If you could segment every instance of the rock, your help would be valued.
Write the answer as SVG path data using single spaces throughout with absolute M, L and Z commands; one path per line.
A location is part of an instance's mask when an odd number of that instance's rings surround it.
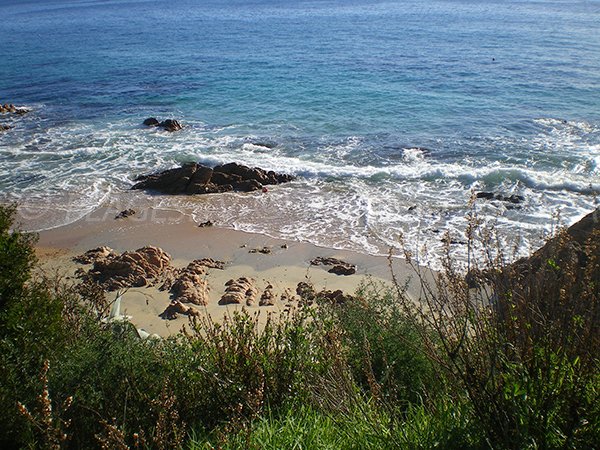
M 254 305 L 258 292 L 255 286 L 255 280 L 251 278 L 241 277 L 236 280 L 232 279 L 225 284 L 226 290 L 224 294 L 219 301 L 219 305 L 238 304 L 242 304 L 244 303 L 249 306 Z
M 177 131 L 182 129 L 183 127 L 177 120 L 171 119 L 167 119 L 161 122 L 154 117 L 150 117 L 143 121 L 143 125 L 151 127 L 159 127 L 167 131 L 172 132 Z
M 109 259 L 118 255 L 110 247 L 102 246 L 88 251 L 81 255 L 74 257 L 72 260 L 81 264 L 93 264 L 95 261 L 103 259 Z
M 0 104 L 0 113 L 5 114 L 10 114 L 10 113 L 19 115 L 23 115 L 31 111 L 29 109 L 17 107 L 13 104 L 10 104 L 6 103 L 3 105 Z
M 246 192 L 251 192 L 259 190 L 261 190 L 263 187 L 261 183 L 255 180 L 243 180 L 233 185 L 233 189 L 237 191 Z
M 456 245 L 465 245 L 468 243 L 465 241 L 459 240 L 450 238 L 449 236 L 444 236 L 440 241 L 445 244 Z
M 171 256 L 159 248 L 149 246 L 138 249 L 134 252 L 125 252 L 120 255 L 116 255 L 94 260 L 94 266 L 87 274 L 90 278 L 100 284 L 106 289 L 110 291 L 131 287 L 138 287 L 145 286 L 159 277 L 166 270 L 170 267 Z
M 286 288 L 281 295 L 281 302 L 292 302 L 296 300 L 296 298 L 292 292 L 289 288 Z
M 270 172 L 257 168 L 252 169 L 235 163 L 228 164 L 211 168 L 197 163 L 187 163 L 180 167 L 166 170 L 158 173 L 138 177 L 132 189 L 140 189 L 153 190 L 168 194 L 186 194 L 191 195 L 196 194 L 219 193 L 230 191 L 250 192 L 262 189 L 263 184 L 274 184 L 293 180 L 292 176 Z
M 343 261 L 336 258 L 328 257 L 329 258 L 322 257 L 318 257 L 311 261 L 311 265 L 318 265 L 333 266 L 327 271 L 331 273 L 338 275 L 345 275 L 343 276 L 351 275 L 356 273 L 356 266 L 352 264 Z
M 198 226 L 199 227 L 212 227 L 214 225 L 212 221 L 208 220 L 208 221 L 200 223 Z
M 506 196 L 501 194 L 497 194 L 492 192 L 478 192 L 475 197 L 479 199 L 490 200 L 496 200 L 510 203 L 515 204 L 519 204 L 525 201 L 524 197 L 520 195 L 512 194 L 510 196 Z
M 341 290 L 332 291 L 328 290 L 323 290 L 317 294 L 317 297 L 321 299 L 326 300 L 334 304 L 339 305 L 343 304 L 349 301 L 354 300 L 354 296 L 344 294 Z
M 192 303 L 198 305 L 207 305 L 209 298 L 209 287 L 207 282 L 204 277 L 206 266 L 199 260 L 195 260 L 188 264 L 186 268 L 182 270 L 170 289 L 173 298 L 184 303 Z
M 273 288 L 272 284 L 268 284 L 268 285 L 265 289 L 262 294 L 259 302 L 259 306 L 274 306 L 276 301 L 276 300 L 275 296 L 273 292 Z
M 200 312 L 194 308 L 183 304 L 177 300 L 173 300 L 167 307 L 159 316 L 160 317 L 166 320 L 173 320 L 177 318 L 179 314 L 186 315 L 190 317 L 198 317 L 200 314 Z
M 302 300 L 311 301 L 315 299 L 316 295 L 315 289 L 311 284 L 304 282 L 298 282 L 296 289 L 296 293 Z
M 202 265 L 207 268 L 211 268 L 215 269 L 224 270 L 225 263 L 223 261 L 215 260 L 211 258 L 204 258 L 202 259 L 193 261 L 195 262 Z
M 271 253 L 271 249 L 272 248 L 264 246 L 266 247 L 258 248 L 257 248 L 249 250 L 249 253 L 254 253 L 269 254 Z
M 9 130 L 9 129 L 13 128 L 12 126 L 8 125 L 0 124 L 0 132 Z
M 476 198 L 490 200 L 494 198 L 494 193 L 490 192 L 479 192 L 476 194 Z
M 158 125 L 167 131 L 172 132 L 181 130 L 183 128 L 181 124 L 176 120 L 172 119 L 166 119 Z
M 135 210 L 131 209 L 127 209 L 122 211 L 114 217 L 116 218 L 114 219 L 120 219 L 129 217 L 136 214 Z
M 288 249 L 288 245 L 289 244 L 285 243 L 281 245 L 280 248 L 283 249 Z
M 153 117 L 149 117 L 151 118 L 148 118 L 143 121 L 143 125 L 148 126 L 153 126 L 155 127 L 159 125 L 159 121 L 155 118 Z

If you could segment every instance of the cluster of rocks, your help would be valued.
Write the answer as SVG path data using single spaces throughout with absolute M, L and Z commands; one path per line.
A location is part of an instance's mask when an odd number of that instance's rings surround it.
M 226 288 L 225 292 L 219 301 L 219 305 L 240 304 L 246 304 L 247 306 L 251 306 L 255 304 L 258 291 L 255 284 L 255 280 L 253 278 L 243 277 L 236 279 L 231 279 L 225 284 Z
M 177 120 L 171 119 L 167 119 L 161 122 L 155 118 L 151 117 L 144 120 L 143 125 L 151 127 L 158 127 L 170 132 L 178 131 L 184 128 Z
M 310 305 L 317 300 L 324 300 L 336 305 L 340 305 L 350 301 L 355 300 L 353 296 L 346 294 L 340 290 L 333 291 L 324 289 L 320 291 L 316 291 L 313 286 L 305 282 L 301 282 L 297 284 L 296 293 L 304 303 Z
M 197 194 L 218 193 L 232 191 L 250 192 L 263 189 L 264 185 L 273 185 L 291 181 L 295 178 L 290 175 L 277 173 L 273 171 L 268 171 L 258 168 L 252 168 L 236 163 L 231 163 L 210 167 L 195 163 L 187 163 L 181 167 L 167 170 L 157 173 L 138 177 L 132 189 L 154 190 L 166 194 L 186 194 L 190 195 Z
M 310 262 L 311 265 L 317 265 L 332 266 L 327 272 L 339 275 L 345 275 L 343 276 L 351 275 L 356 273 L 356 266 L 333 257 L 317 257 Z
M 29 110 L 25 108 L 19 108 L 12 104 L 5 103 L 4 105 L 0 104 L 0 114 L 11 114 L 9 113 L 21 115 L 25 114 L 29 112 Z
M 492 200 L 496 200 L 513 204 L 520 204 L 524 202 L 525 198 L 520 195 L 512 194 L 508 196 L 501 194 L 490 192 L 479 192 L 475 194 L 477 199 Z
M 89 251 L 73 259 L 84 264 L 93 264 L 92 268 L 83 276 L 101 285 L 105 290 L 112 291 L 132 287 L 140 287 L 149 285 L 156 281 L 164 272 L 170 268 L 171 256 L 159 248 L 148 246 L 139 249 L 133 252 L 125 252 L 119 255 L 107 247 L 100 247 Z

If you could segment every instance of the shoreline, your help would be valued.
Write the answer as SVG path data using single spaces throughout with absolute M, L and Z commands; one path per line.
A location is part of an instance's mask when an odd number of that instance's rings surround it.
M 118 211 L 108 207 L 101 207 L 79 220 L 67 225 L 40 232 L 36 250 L 42 270 L 61 274 L 66 277 L 74 277 L 77 270 L 91 267 L 74 262 L 72 258 L 96 247 L 107 246 L 119 253 L 147 246 L 159 247 L 171 256 L 173 266 L 177 268 L 185 267 L 192 259 L 211 258 L 225 262 L 224 270 L 208 269 L 206 276 L 209 288 L 209 300 L 207 305 L 196 308 L 201 314 L 216 320 L 243 308 L 251 313 L 259 313 L 259 321 L 264 321 L 269 314 L 280 314 L 292 307 L 294 302 L 283 301 L 280 296 L 287 291 L 295 294 L 298 282 L 309 282 L 317 290 L 340 290 L 347 294 L 354 294 L 361 285 L 371 284 L 376 287 L 392 285 L 391 263 L 395 275 L 401 283 L 412 276 L 407 293 L 412 298 L 419 298 L 420 285 L 412 268 L 402 259 L 323 247 L 308 243 L 280 239 L 261 234 L 213 226 L 199 227 L 190 215 L 157 208 L 147 208 L 128 218 L 114 219 Z M 133 324 L 151 334 L 166 336 L 178 333 L 189 320 L 185 315 L 172 320 L 164 320 L 158 316 L 171 303 L 168 291 L 160 291 L 155 287 L 129 288 L 122 297 L 121 313 L 130 316 Z M 226 281 L 240 277 L 254 278 L 259 296 L 270 283 L 276 298 L 275 306 L 218 305 L 219 298 L 224 294 Z M 319 257 L 334 257 L 356 266 L 356 273 L 346 276 L 329 273 L 326 266 L 311 265 L 311 261 Z M 250 251 L 264 248 L 271 250 L 268 254 Z M 107 299 L 116 298 L 116 292 L 107 292 Z

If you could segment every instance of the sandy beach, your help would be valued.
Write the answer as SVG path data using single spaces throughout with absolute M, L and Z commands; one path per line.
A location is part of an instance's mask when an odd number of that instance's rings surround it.
M 286 291 L 295 293 L 298 282 L 309 282 L 317 290 L 340 290 L 351 295 L 362 285 L 370 283 L 379 287 L 391 284 L 390 258 L 320 247 L 307 243 L 280 240 L 263 235 L 216 227 L 200 227 L 190 216 L 177 212 L 155 208 L 139 210 L 132 217 L 115 219 L 120 210 L 107 205 L 69 225 L 40 232 L 36 251 L 43 271 L 57 272 L 66 277 L 74 277 L 77 270 L 92 267 L 74 262 L 73 257 L 100 246 L 107 246 L 119 253 L 147 246 L 159 247 L 171 256 L 173 266 L 179 268 L 196 259 L 211 258 L 225 262 L 224 270 L 208 269 L 206 277 L 209 287 L 209 300 L 207 305 L 197 307 L 202 315 L 209 315 L 218 321 L 237 309 L 244 308 L 264 319 L 269 313 L 278 314 L 293 306 L 293 302 L 281 301 L 281 295 Z M 121 313 L 127 315 L 136 327 L 163 336 L 178 333 L 189 320 L 185 315 L 172 320 L 164 320 L 158 316 L 170 303 L 170 294 L 153 287 L 129 288 L 122 298 Z M 225 291 L 225 282 L 241 277 L 254 278 L 259 295 L 271 283 L 276 300 L 274 306 L 219 305 L 219 300 Z M 333 257 L 356 266 L 356 274 L 346 276 L 329 273 L 326 266 L 311 265 L 311 261 L 318 257 Z M 393 269 L 398 279 L 403 281 L 413 275 L 413 280 L 409 285 L 408 294 L 417 299 L 419 295 L 419 286 L 410 267 L 400 258 L 392 258 Z M 107 292 L 109 300 L 116 297 L 116 292 Z M 265 248 L 269 249 L 267 254 L 256 251 Z

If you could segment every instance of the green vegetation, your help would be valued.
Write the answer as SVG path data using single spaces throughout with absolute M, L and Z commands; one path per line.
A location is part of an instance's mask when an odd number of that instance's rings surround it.
M 341 305 L 324 299 L 290 313 L 284 321 L 269 320 L 260 327 L 256 317 L 240 312 L 221 325 L 206 320 L 190 323 L 187 334 L 164 340 L 141 340 L 130 324 L 101 321 L 110 303 L 98 289 L 30 275 L 35 264 L 32 236 L 11 229 L 14 206 L 0 209 L 0 448 L 130 448 L 251 449 L 274 448 L 373 449 L 399 448 L 416 449 L 527 449 L 597 448 L 600 437 L 600 304 L 598 235 L 584 245 L 575 245 L 566 233 L 559 235 L 551 255 L 541 255 L 542 262 L 528 272 L 523 265 L 504 265 L 496 254 L 479 267 L 468 267 L 474 276 L 465 278 L 451 259 L 437 279 L 422 275 L 423 297 L 418 304 L 409 299 L 397 282 L 394 290 L 369 285 Z M 468 237 L 489 247 L 489 235 L 479 235 L 475 225 Z

